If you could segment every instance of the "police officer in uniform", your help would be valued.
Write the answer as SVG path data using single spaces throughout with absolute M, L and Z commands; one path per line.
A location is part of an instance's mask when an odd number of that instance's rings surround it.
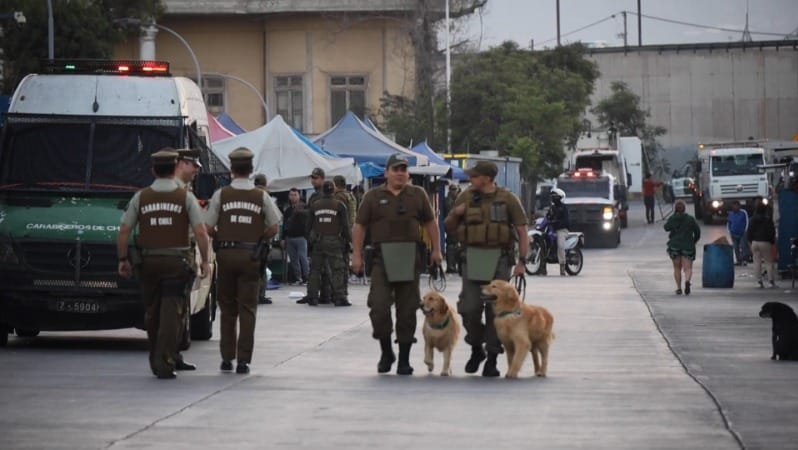
M 416 311 L 420 303 L 419 274 L 424 256 L 421 245 L 421 226 L 428 233 L 432 247 L 431 259 L 434 264 L 440 264 L 442 259 L 438 229 L 428 196 L 422 188 L 409 184 L 408 160 L 405 155 L 398 153 L 390 156 L 386 161 L 385 172 L 386 183 L 367 192 L 364 196 L 353 228 L 354 248 L 352 259 L 352 270 L 359 274 L 364 264 L 363 246 L 366 232 L 370 233 L 371 241 L 377 252 L 371 256 L 371 282 L 368 301 L 374 338 L 380 341 L 381 355 L 378 365 L 378 373 L 387 373 L 396 359 L 391 342 L 393 327 L 391 315 L 391 306 L 396 305 L 396 332 L 399 351 L 397 374 L 410 375 L 414 372 L 409 362 L 410 348 L 415 341 Z
M 353 194 L 346 190 L 346 178 L 340 175 L 336 175 L 333 180 L 335 186 L 334 197 L 345 205 L 348 213 L 348 223 L 350 227 L 355 223 L 357 208 L 357 202 Z M 345 266 L 345 270 L 340 273 L 344 280 L 344 285 L 348 294 L 349 270 L 351 245 L 347 245 L 343 252 Z
M 150 186 L 139 191 L 132 197 L 122 218 L 117 240 L 117 251 L 119 259 L 118 273 L 126 279 L 133 275 L 129 252 L 129 237 L 138 223 L 139 229 L 136 245 L 140 251 L 140 264 L 137 268 L 145 309 L 145 325 L 150 346 L 149 359 L 152 372 L 160 379 L 171 379 L 176 377 L 176 359 L 179 335 L 188 302 L 187 297 L 195 274 L 191 258 L 189 232 L 190 225 L 201 256 L 200 276 L 204 278 L 209 274 L 208 255 L 208 237 L 202 222 L 202 212 L 196 197 L 178 184 L 174 177 L 178 154 L 171 149 L 152 154 L 153 171 L 156 178 Z
M 347 297 L 345 286 L 345 278 L 339 274 L 348 271 L 343 254 L 351 241 L 351 235 L 347 210 L 343 203 L 333 198 L 334 188 L 333 182 L 325 181 L 323 185 L 321 198 L 315 201 L 309 210 L 308 231 L 309 240 L 312 244 L 309 281 L 307 294 L 309 306 L 317 306 L 319 302 L 319 295 L 323 272 L 334 274 L 330 278 L 332 290 L 332 298 L 335 306 L 352 306 Z
M 193 193 L 192 183 L 202 166 L 200 160 L 200 149 L 177 149 L 178 158 L 175 170 L 175 180 L 180 187 L 188 190 Z M 186 362 L 180 352 L 188 350 L 191 341 L 189 328 L 190 312 L 190 296 L 186 296 L 185 315 L 184 316 L 178 338 L 178 351 L 175 364 L 176 370 L 181 371 L 196 370 L 196 365 Z M 196 241 L 192 232 L 189 229 L 190 246 L 191 250 L 189 260 L 196 271 Z M 192 282 L 192 288 L 199 281 L 195 278 Z
M 492 308 L 481 300 L 481 286 L 495 279 L 509 280 L 512 276 L 523 275 L 528 248 L 527 219 L 521 203 L 513 193 L 496 185 L 494 179 L 498 172 L 497 166 L 489 161 L 478 161 L 474 167 L 466 171 L 470 178 L 471 187 L 459 195 L 452 210 L 446 217 L 445 224 L 447 233 L 456 233 L 458 240 L 465 250 L 465 260 L 462 264 L 462 289 L 459 297 L 458 310 L 463 319 L 463 325 L 467 332 L 466 340 L 472 347 L 471 356 L 465 367 L 466 373 L 475 373 L 487 355 L 487 360 L 483 368 L 482 376 L 493 377 L 501 375 L 496 366 L 496 359 L 502 348 L 495 331 Z M 519 258 L 515 259 L 514 243 L 517 239 L 520 252 Z M 484 310 L 485 322 L 481 322 Z
M 310 176 L 311 180 L 311 184 L 314 188 L 314 192 L 308 198 L 306 206 L 309 209 L 315 201 L 319 200 L 322 196 L 322 186 L 325 181 L 326 174 L 324 170 L 316 166 L 312 171 Z M 319 299 L 319 303 L 326 304 L 331 302 L 331 274 L 325 270 L 321 276 L 321 298 Z M 310 297 L 306 296 L 295 303 L 302 304 L 309 303 Z M 308 243 L 310 252 L 310 245 L 313 244 L 309 241 Z
M 256 314 L 262 280 L 262 255 L 263 245 L 268 250 L 268 240 L 277 233 L 280 218 L 271 206 L 272 202 L 267 193 L 256 187 L 249 177 L 253 170 L 253 153 L 247 148 L 238 148 L 229 154 L 232 179 L 231 184 L 216 191 L 212 197 L 207 213 L 206 222 L 210 235 L 214 238 L 218 270 L 218 302 L 221 311 L 220 346 L 222 361 L 220 369 L 224 371 L 232 371 L 232 359 L 237 359 L 236 373 L 248 374 L 253 351 Z
M 556 233 L 557 245 L 557 254 L 561 277 L 567 275 L 565 268 L 567 260 L 565 254 L 565 242 L 569 232 L 569 217 L 567 207 L 562 201 L 566 195 L 563 190 L 556 188 L 551 191 L 550 195 L 552 203 L 547 213 L 547 217 L 549 225 Z M 541 274 L 546 275 L 545 261 L 542 268 Z

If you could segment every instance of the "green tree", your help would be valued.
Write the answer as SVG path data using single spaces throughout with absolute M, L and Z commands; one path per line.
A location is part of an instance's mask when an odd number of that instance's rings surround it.
M 52 0 L 54 23 L 54 52 L 56 59 L 74 58 L 99 59 L 112 58 L 115 45 L 123 40 L 127 31 L 122 30 L 113 23 L 116 18 L 133 17 L 142 19 L 157 18 L 163 11 L 159 0 Z M 0 12 L 22 11 L 26 18 L 26 23 L 22 24 L 7 22 L 0 24 L 3 28 L 2 42 L 3 78 L 0 82 L 0 92 L 10 93 L 25 75 L 40 71 L 42 62 L 48 58 L 48 17 L 47 2 L 43 0 L 0 0 Z
M 393 95 L 386 92 L 381 100 L 380 123 L 386 130 L 396 135 L 397 143 L 406 144 L 427 140 L 431 147 L 444 150 L 446 143 L 446 115 L 445 93 L 435 89 L 436 66 L 444 50 L 438 48 L 438 28 L 442 26 L 444 17 L 443 4 L 442 0 L 415 0 L 416 4 L 412 14 L 406 18 L 408 25 L 407 32 L 413 47 L 413 56 L 415 67 L 415 98 Z M 448 0 L 450 5 L 450 18 L 454 21 L 469 16 L 487 4 L 489 0 Z M 461 43 L 455 43 L 452 47 L 459 47 Z
M 543 52 L 537 52 L 521 49 L 514 42 L 506 42 L 488 51 L 472 55 L 454 70 L 452 87 L 452 123 L 453 145 L 465 150 L 497 149 L 501 154 L 522 157 L 522 176 L 532 183 L 536 183 L 537 179 L 554 177 L 561 172 L 564 157 L 563 144 L 575 141 L 581 129 L 582 113 L 588 105 L 598 71 L 595 64 L 584 58 L 581 45 L 566 46 Z
M 642 110 L 640 106 L 640 97 L 629 89 L 626 83 L 614 80 L 611 84 L 611 92 L 610 96 L 600 101 L 592 110 L 598 119 L 602 127 L 615 127 L 619 136 L 636 136 L 640 138 L 644 147 L 644 171 L 653 173 L 657 178 L 662 179 L 669 173 L 669 164 L 662 156 L 662 145 L 657 141 L 657 137 L 665 134 L 667 130 L 663 127 L 648 124 L 648 120 L 651 116 L 649 111 Z

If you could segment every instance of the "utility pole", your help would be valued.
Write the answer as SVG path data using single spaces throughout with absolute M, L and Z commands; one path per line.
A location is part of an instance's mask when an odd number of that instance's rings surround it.
M 627 27 L 627 12 L 622 10 L 624 28 L 623 35 L 624 47 L 625 49 L 628 45 L 627 38 L 628 34 Z
M 641 0 L 637 0 L 637 10 L 638 32 L 638 47 L 642 47 L 642 22 L 641 17 L 642 19 L 641 8 Z
M 559 0 L 556 0 L 556 16 L 557 38 L 557 44 L 558 48 L 561 44 L 560 29 L 560 4 Z
M 749 22 L 748 18 L 749 8 L 749 4 L 748 0 L 746 0 L 746 9 L 745 22 L 745 26 L 742 37 L 742 42 L 752 42 L 752 37 L 749 30 Z

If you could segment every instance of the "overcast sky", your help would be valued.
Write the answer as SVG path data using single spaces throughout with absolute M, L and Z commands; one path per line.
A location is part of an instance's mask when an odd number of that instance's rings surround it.
M 703 25 L 740 30 L 745 28 L 746 0 L 641 0 L 643 37 L 642 45 L 653 44 L 740 41 L 743 32 L 713 30 L 670 23 L 649 19 L 644 15 Z M 533 38 L 536 49 L 556 45 L 556 0 L 490 0 L 481 17 L 473 17 L 467 25 L 468 35 L 477 40 L 481 37 L 482 49 L 496 45 L 506 40 L 513 40 L 527 48 Z M 624 23 L 621 11 L 637 12 L 637 0 L 560 0 L 560 29 L 563 43 L 578 41 L 599 43 L 609 46 L 618 46 L 623 44 Z M 784 34 L 798 30 L 798 0 L 749 0 L 749 29 L 754 40 L 782 39 Z M 629 13 L 627 19 L 629 45 L 638 45 L 637 16 Z M 606 18 L 605 21 L 573 34 L 568 33 Z M 753 34 L 757 32 L 784 33 L 780 36 Z

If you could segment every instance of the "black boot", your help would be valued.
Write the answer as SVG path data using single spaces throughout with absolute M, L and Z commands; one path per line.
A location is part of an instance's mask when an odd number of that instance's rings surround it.
M 399 358 L 397 368 L 397 375 L 413 375 L 413 369 L 410 365 L 409 360 L 409 356 L 412 343 L 399 343 Z
M 500 376 L 500 372 L 497 368 L 497 353 L 488 352 L 486 361 L 483 367 L 482 376 L 485 377 L 496 377 Z
M 380 339 L 380 344 L 382 352 L 381 357 L 378 363 L 378 373 L 385 373 L 390 372 L 393 362 L 397 359 L 393 351 L 392 345 L 390 337 L 386 338 Z
M 465 372 L 471 374 L 476 373 L 482 361 L 484 361 L 486 357 L 485 353 L 481 345 L 472 345 L 472 352 L 470 358 L 466 364 L 465 368 Z

